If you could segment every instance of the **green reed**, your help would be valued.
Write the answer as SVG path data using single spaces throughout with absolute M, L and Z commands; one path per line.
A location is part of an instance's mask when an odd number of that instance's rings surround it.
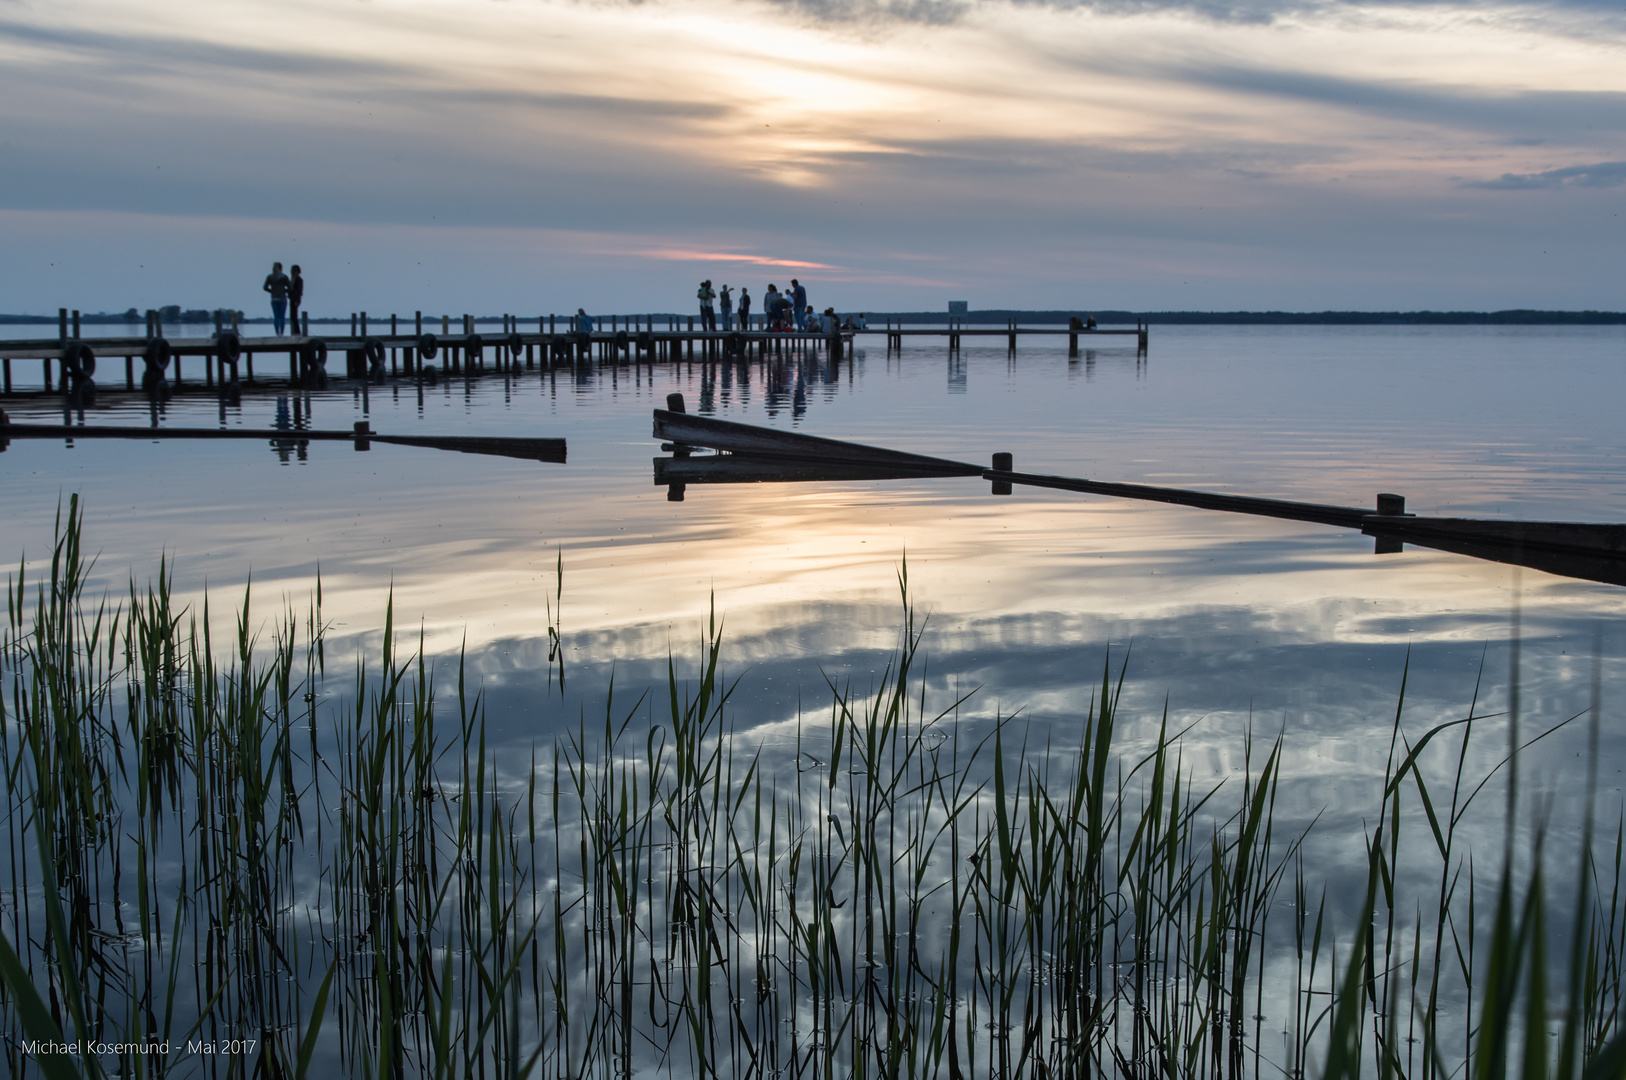
M 1565 937 L 1552 927 L 1543 842 L 1515 851 L 1520 809 L 1509 799 L 1506 849 L 1476 863 L 1466 830 L 1525 745 L 1511 716 L 1507 756 L 1489 775 L 1470 775 L 1470 750 L 1498 720 L 1477 710 L 1410 740 L 1397 702 L 1388 767 L 1367 838 L 1367 891 L 1353 919 L 1330 906 L 1307 863 L 1303 831 L 1278 827 L 1284 742 L 1245 743 L 1239 783 L 1196 785 L 1165 709 L 1148 752 L 1123 756 L 1125 667 L 1109 660 L 1068 744 L 1008 717 L 974 722 L 959 715 L 967 697 L 932 700 L 905 571 L 899 645 L 873 689 L 830 680 L 828 709 L 798 719 L 790 752 L 736 717 L 716 613 L 707 622 L 694 676 L 669 661 L 665 694 L 616 695 L 546 746 L 494 748 L 460 662 L 454 694 L 439 691 L 421 642 L 402 647 L 388 605 L 377 650 L 344 675 L 329 672 L 320 586 L 306 615 L 279 614 L 261 641 L 246 589 L 227 641 L 216 641 L 207 602 L 195 613 L 175 604 L 168 569 L 120 602 L 87 599 L 80 509 L 70 499 L 45 580 L 12 580 L 0 657 L 0 766 L 6 770 L 0 1025 L 9 1075 L 498 1077 L 928 1077 L 1621 1075 L 1626 1063 L 1619 1025 L 1626 919 L 1621 890 L 1622 830 L 1596 850 L 1589 808 Z M 26 1044 L 74 1039 L 123 1045 L 107 1057 L 38 1054 Z M 1287 1019 L 1279 1040 L 1261 1030 L 1265 1012 Z M 1601 691 L 1596 678 L 1590 717 L 1594 762 Z M 549 625 L 550 659 L 563 661 L 559 628 Z

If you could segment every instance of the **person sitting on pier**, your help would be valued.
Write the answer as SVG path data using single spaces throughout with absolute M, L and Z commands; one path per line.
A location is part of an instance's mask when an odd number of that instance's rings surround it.
M 751 299 L 747 287 L 742 287 L 740 291 L 739 308 L 740 329 L 745 332 L 750 330 L 750 319 Z
M 1086 316 L 1085 330 L 1095 330 L 1097 327 L 1097 322 L 1093 315 Z
M 273 268 L 264 281 L 263 290 L 270 294 L 275 335 L 281 337 L 283 333 L 291 280 L 283 272 L 282 264 L 278 261 L 273 263 Z
M 835 332 L 839 325 L 839 321 L 835 311 L 832 307 L 825 309 L 820 319 L 820 327 L 823 333 L 828 334 Z
M 587 314 L 584 309 L 579 307 L 575 319 L 576 325 L 575 330 L 580 333 L 591 333 L 594 328 L 594 323 L 592 317 Z
M 719 304 L 722 316 L 723 330 L 728 331 L 733 331 L 732 318 L 733 303 L 729 286 L 725 283 L 721 288 L 719 295 Z
M 702 331 L 716 331 L 715 313 L 713 303 L 716 297 L 711 281 L 707 279 L 702 281 L 697 292 L 700 308 Z

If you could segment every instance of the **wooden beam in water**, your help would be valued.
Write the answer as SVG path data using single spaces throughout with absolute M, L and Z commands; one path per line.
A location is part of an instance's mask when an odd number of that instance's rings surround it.
M 242 439 L 294 443 L 314 441 L 355 442 L 360 449 L 374 442 L 565 464 L 567 451 L 565 439 L 473 436 L 434 436 L 373 434 L 364 422 L 352 430 L 247 429 L 241 428 L 218 429 L 117 426 L 88 426 L 0 423 L 0 443 L 8 439 L 82 439 L 195 440 Z
M 800 461 L 784 457 L 771 457 L 746 454 L 717 454 L 694 457 L 653 458 L 655 486 L 677 483 L 711 484 L 854 481 L 931 478 L 949 475 L 940 469 L 926 469 L 895 465 L 874 465 L 856 462 L 816 461 Z
M 983 471 L 981 466 L 859 444 L 658 409 L 654 413 L 653 436 L 678 444 L 702 447 L 733 453 L 821 462 L 844 462 L 915 469 L 929 475 L 978 475 Z

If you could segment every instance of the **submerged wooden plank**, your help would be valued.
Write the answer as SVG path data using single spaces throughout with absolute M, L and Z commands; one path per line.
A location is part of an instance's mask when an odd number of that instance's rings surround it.
M 1110 482 L 999 470 L 983 470 L 982 476 L 993 481 L 1154 501 L 1290 520 L 1298 520 L 1359 529 L 1367 518 L 1375 515 L 1367 509 L 1224 494 L 1137 484 Z
M 654 413 L 654 437 L 683 445 L 698 446 L 734 453 L 825 462 L 839 462 L 912 468 L 929 475 L 978 475 L 983 471 L 981 466 L 820 437 L 657 409 Z
M 1438 541 L 1446 540 L 1504 547 L 1518 547 L 1626 560 L 1626 525 L 1620 524 L 1420 517 L 1387 517 L 1372 514 L 1361 528 L 1366 534 L 1432 546 Z
M 179 439 L 184 440 L 261 440 L 293 444 L 313 441 L 374 442 L 558 463 L 566 462 L 566 440 L 561 438 L 522 438 L 518 437 L 390 435 L 367 431 L 230 428 L 226 429 L 117 426 L 83 426 L 9 423 L 0 425 L 0 439 L 132 439 L 145 441 Z
M 704 484 L 859 481 L 940 477 L 946 474 L 938 469 L 924 469 L 894 465 L 874 465 L 858 462 L 804 461 L 783 457 L 769 457 L 740 454 L 721 454 L 693 457 L 653 458 L 655 486 L 676 483 Z

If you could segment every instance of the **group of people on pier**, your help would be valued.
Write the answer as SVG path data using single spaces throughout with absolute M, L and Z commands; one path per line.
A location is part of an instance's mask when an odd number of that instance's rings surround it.
M 794 277 L 788 290 L 781 291 L 772 282 L 768 286 L 762 302 L 762 316 L 768 331 L 832 333 L 842 325 L 833 308 L 828 308 L 820 315 L 807 301 L 807 289 Z M 731 287 L 725 283 L 720 290 L 714 289 L 711 280 L 701 282 L 696 294 L 700 306 L 701 330 L 714 331 L 719 330 L 718 313 L 721 312 L 721 330 L 728 331 L 735 329 L 736 306 Z M 738 301 L 738 325 L 741 330 L 750 330 L 752 299 L 747 288 L 740 287 Z M 847 328 L 863 328 L 850 317 L 847 321 Z

